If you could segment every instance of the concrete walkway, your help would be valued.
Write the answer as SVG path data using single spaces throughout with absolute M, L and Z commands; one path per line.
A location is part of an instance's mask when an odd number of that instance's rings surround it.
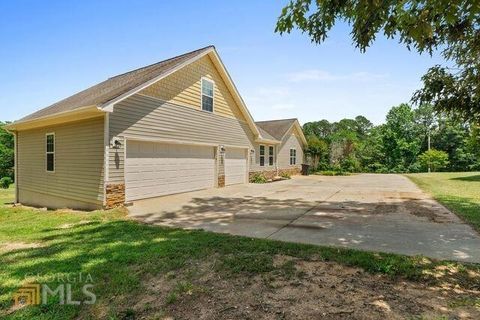
M 167 226 L 200 229 L 231 234 L 293 242 L 345 247 L 374 251 L 391 252 L 409 255 L 423 255 L 432 258 L 480 263 L 480 236 L 456 216 L 424 193 L 405 177 L 398 175 L 384 175 L 362 174 L 345 177 L 327 177 L 319 176 L 295 177 L 291 180 L 262 185 L 254 184 L 233 186 L 221 189 L 214 189 L 138 201 L 129 208 L 131 216 L 144 222 Z

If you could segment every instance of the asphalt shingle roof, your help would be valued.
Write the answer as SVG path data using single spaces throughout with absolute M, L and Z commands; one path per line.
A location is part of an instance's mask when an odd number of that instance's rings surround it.
M 256 126 L 261 130 L 262 137 L 263 135 L 263 131 L 267 133 L 276 140 L 281 140 L 297 119 L 293 118 L 294 119 L 285 119 L 265 121 L 261 121 L 255 122 Z
M 110 78 L 87 89 L 77 93 L 67 98 L 29 115 L 19 120 L 20 121 L 32 120 L 38 118 L 76 109 L 87 106 L 96 105 L 98 106 L 108 102 L 125 93 L 171 70 L 192 58 L 214 48 L 213 46 L 208 46 L 194 51 L 171 58 L 154 64 L 130 71 Z

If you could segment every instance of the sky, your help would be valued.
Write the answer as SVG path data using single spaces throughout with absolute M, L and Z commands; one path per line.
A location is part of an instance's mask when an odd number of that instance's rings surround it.
M 3 0 L 0 4 L 0 103 L 0 121 L 15 120 L 115 75 L 209 45 L 215 46 L 255 120 L 265 120 L 285 118 L 299 118 L 301 123 L 325 119 L 332 121 L 363 115 L 376 124 L 382 123 L 388 110 L 393 106 L 410 101 L 413 92 L 421 86 L 420 78 L 429 67 L 443 62 L 439 56 L 420 55 L 381 35 L 366 53 L 362 53 L 352 45 L 348 24 L 339 24 L 333 29 L 325 43 L 317 46 L 299 32 L 281 36 L 274 32 L 276 20 L 287 0 L 195 1 L 104 0 L 100 1 L 78 0 L 73 1 Z

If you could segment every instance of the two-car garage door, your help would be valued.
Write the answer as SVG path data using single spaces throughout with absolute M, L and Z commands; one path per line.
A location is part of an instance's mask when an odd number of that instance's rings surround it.
M 208 146 L 197 146 L 177 144 L 167 144 L 161 143 L 129 140 L 127 144 L 127 150 L 125 168 L 126 192 L 127 201 L 129 201 L 197 190 L 214 187 L 215 166 L 214 151 L 214 147 Z
M 125 165 L 126 199 L 130 201 L 210 188 L 215 187 L 215 146 L 206 146 L 175 144 L 128 140 L 127 147 Z M 226 185 L 245 183 L 247 171 L 246 149 L 236 148 L 227 148 L 225 156 L 225 181 Z

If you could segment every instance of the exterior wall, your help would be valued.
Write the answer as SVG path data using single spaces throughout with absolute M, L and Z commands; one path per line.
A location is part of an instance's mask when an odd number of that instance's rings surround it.
M 103 206 L 104 135 L 104 118 L 100 117 L 81 121 L 66 123 L 59 125 L 24 131 L 19 131 L 17 135 L 18 200 L 22 204 L 54 208 L 96 209 Z M 45 135 L 48 133 L 55 133 L 55 172 L 46 172 L 46 140 Z
M 245 147 L 253 148 L 253 134 L 246 123 L 232 118 L 170 103 L 156 98 L 143 95 L 135 95 L 114 106 L 114 112 L 109 115 L 110 146 L 114 138 L 118 138 L 122 145 L 119 149 L 109 148 L 109 184 L 120 184 L 124 182 L 125 139 L 128 149 L 128 138 L 134 138 L 155 141 L 160 140 L 189 143 L 193 142 L 210 144 L 213 146 L 217 145 Z
M 304 158 L 303 145 L 301 139 L 297 130 L 293 127 L 290 132 L 286 135 L 281 144 L 279 148 L 278 159 L 278 164 L 279 168 L 283 169 L 296 168 L 301 168 L 301 164 L 304 162 Z M 297 151 L 297 157 L 295 166 L 290 166 L 290 149 L 294 147 Z
M 250 171 L 252 172 L 267 171 L 276 171 L 277 167 L 277 154 L 279 146 L 277 145 L 272 145 L 260 143 L 254 143 L 255 157 L 255 159 L 251 158 L 252 162 L 250 167 Z M 269 166 L 268 163 L 268 150 L 269 146 L 274 146 L 274 162 L 273 166 Z M 260 145 L 264 145 L 265 147 L 265 166 L 260 166 Z
M 208 54 L 195 62 L 186 66 L 167 77 L 148 87 L 139 93 L 158 98 L 167 102 L 193 108 L 197 110 L 201 110 L 201 78 L 204 77 L 214 81 L 214 113 L 220 115 L 237 119 L 242 121 L 246 121 L 234 99 L 212 61 Z

